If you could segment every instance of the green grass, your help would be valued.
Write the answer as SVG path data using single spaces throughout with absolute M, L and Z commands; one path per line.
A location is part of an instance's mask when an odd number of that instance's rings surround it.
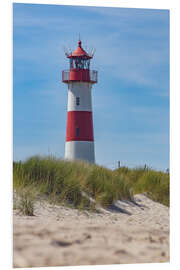
M 52 157 L 44 157 L 36 156 L 30 158 L 24 162 L 13 162 L 13 185 L 15 191 L 30 189 L 36 191 L 37 195 L 43 196 L 47 198 L 52 202 L 57 203 L 65 203 L 70 206 L 76 207 L 80 209 L 94 209 L 96 203 L 105 206 L 109 206 L 116 200 L 122 198 L 127 198 L 131 199 L 131 196 L 128 185 L 123 177 L 114 175 L 112 171 L 100 166 L 94 165 L 90 165 L 84 162 L 72 162 L 66 161 Z M 83 196 L 82 191 L 95 200 L 95 204 L 93 203 L 87 198 Z
M 141 192 L 146 192 L 151 198 L 167 205 L 169 205 L 169 174 L 154 171 L 147 168 L 141 168 L 131 169 L 123 167 L 113 171 L 104 167 L 90 164 L 83 162 L 72 162 L 63 160 L 53 157 L 48 157 L 34 156 L 23 162 L 13 162 L 13 185 L 14 191 L 26 194 L 26 196 L 22 202 L 24 208 L 30 208 L 27 202 L 32 201 L 32 209 L 33 207 L 33 202 L 37 196 L 48 199 L 51 203 L 64 203 L 69 206 L 75 207 L 81 209 L 86 209 L 93 210 L 96 204 L 106 207 L 111 206 L 116 199 L 128 199 L 133 200 L 133 194 Z M 83 196 L 82 191 L 94 199 L 95 203 L 91 202 L 87 197 Z M 33 197 L 33 200 L 27 199 Z
M 18 210 L 18 212 L 24 215 L 31 216 L 35 215 L 34 214 L 34 210 L 35 196 L 36 192 L 34 192 L 28 188 L 24 189 L 17 189 L 15 193 L 14 192 L 13 201 L 14 203 L 13 208 L 14 210 Z
M 131 187 L 133 191 L 133 194 L 142 193 L 147 193 L 147 194 L 151 199 L 161 203 L 167 206 L 169 206 L 170 202 L 169 201 L 169 191 L 170 177 L 169 173 L 165 173 L 160 171 L 152 170 L 151 168 L 145 167 L 141 167 L 133 169 L 126 168 L 125 166 L 114 171 L 115 175 L 123 175 L 127 178 L 127 182 Z

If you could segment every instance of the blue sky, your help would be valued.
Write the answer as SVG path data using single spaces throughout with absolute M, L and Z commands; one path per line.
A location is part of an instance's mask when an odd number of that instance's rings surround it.
M 95 58 L 91 61 L 91 68 L 99 71 L 98 84 L 93 86 L 93 112 L 95 143 L 96 162 L 110 168 L 116 168 L 118 159 L 122 165 L 133 167 L 146 164 L 156 169 L 164 170 L 169 167 L 169 10 L 116 8 L 65 6 L 57 5 L 13 4 L 13 112 L 14 160 L 24 159 L 35 154 L 46 154 L 51 153 L 59 157 L 64 157 L 67 105 L 67 86 L 61 82 L 61 71 L 68 68 L 68 61 L 64 54 L 63 47 L 76 49 L 78 38 L 80 32 L 83 47 L 96 48 Z

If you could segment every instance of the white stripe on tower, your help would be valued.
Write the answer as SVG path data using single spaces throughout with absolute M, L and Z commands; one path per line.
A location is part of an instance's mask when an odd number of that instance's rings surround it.
M 92 111 L 92 102 L 91 93 L 92 85 L 91 83 L 83 82 L 74 82 L 68 84 L 68 111 Z M 77 99 L 77 98 L 79 98 L 79 103 Z
M 65 158 L 69 159 L 70 160 L 82 160 L 86 161 L 90 163 L 95 163 L 94 143 L 93 141 L 92 141 L 66 141 L 65 150 Z

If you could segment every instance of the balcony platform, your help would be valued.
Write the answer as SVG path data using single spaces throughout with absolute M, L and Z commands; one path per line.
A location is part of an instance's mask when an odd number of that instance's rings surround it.
M 86 82 L 93 83 L 91 84 L 97 83 L 98 72 L 94 70 L 82 69 L 72 69 L 70 70 L 63 70 L 62 73 L 62 82 L 67 83 L 74 82 L 72 81 L 82 82 Z

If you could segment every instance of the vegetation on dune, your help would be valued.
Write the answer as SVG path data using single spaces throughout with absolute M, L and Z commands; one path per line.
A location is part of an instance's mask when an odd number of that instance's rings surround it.
M 145 168 L 141 168 L 131 169 L 123 167 L 113 171 L 109 169 L 94 164 L 90 164 L 83 162 L 72 162 L 59 159 L 52 157 L 48 157 L 34 156 L 23 162 L 13 162 L 13 184 L 14 190 L 17 194 L 21 194 L 19 208 L 22 213 L 30 215 L 33 214 L 33 203 L 36 197 L 39 196 L 44 197 L 54 203 L 65 203 L 72 207 L 76 207 L 80 209 L 94 209 L 96 204 L 99 204 L 104 207 L 112 205 L 115 200 L 122 199 L 128 199 L 133 200 L 133 193 L 147 192 L 147 193 L 151 198 L 164 204 L 169 206 L 169 174 L 155 171 Z M 93 201 L 87 198 L 89 197 L 94 199 Z M 83 196 L 85 192 L 87 196 Z
M 15 191 L 13 195 L 13 208 L 14 210 L 18 210 L 19 213 L 25 215 L 29 216 L 33 216 L 34 214 L 34 206 L 36 193 L 37 192 L 33 191 L 27 187 L 25 188 L 20 188 L 16 190 Z
M 46 196 L 51 202 L 58 203 L 65 203 L 71 206 L 77 207 L 80 209 L 94 209 L 96 203 L 97 203 L 103 206 L 110 206 L 116 199 L 126 198 L 131 199 L 131 196 L 128 185 L 123 177 L 121 176 L 114 175 L 112 171 L 103 167 L 95 165 L 91 165 L 84 162 L 74 162 L 66 161 L 52 157 L 44 157 L 37 156 L 30 158 L 24 162 L 13 162 L 13 181 L 14 189 L 17 192 L 21 190 L 31 189 L 31 194 L 33 190 L 39 195 Z M 88 199 L 88 196 L 94 199 L 94 202 Z M 82 195 L 84 191 L 87 196 Z
M 133 169 L 126 168 L 125 166 L 114 171 L 115 174 L 119 175 L 123 175 L 127 178 L 127 182 L 131 187 L 132 189 L 134 194 L 140 193 L 144 193 L 145 192 L 150 198 L 167 206 L 169 206 L 169 190 L 170 176 L 168 172 L 164 173 L 164 172 L 152 170 L 151 168 L 145 167 L 141 167 Z

